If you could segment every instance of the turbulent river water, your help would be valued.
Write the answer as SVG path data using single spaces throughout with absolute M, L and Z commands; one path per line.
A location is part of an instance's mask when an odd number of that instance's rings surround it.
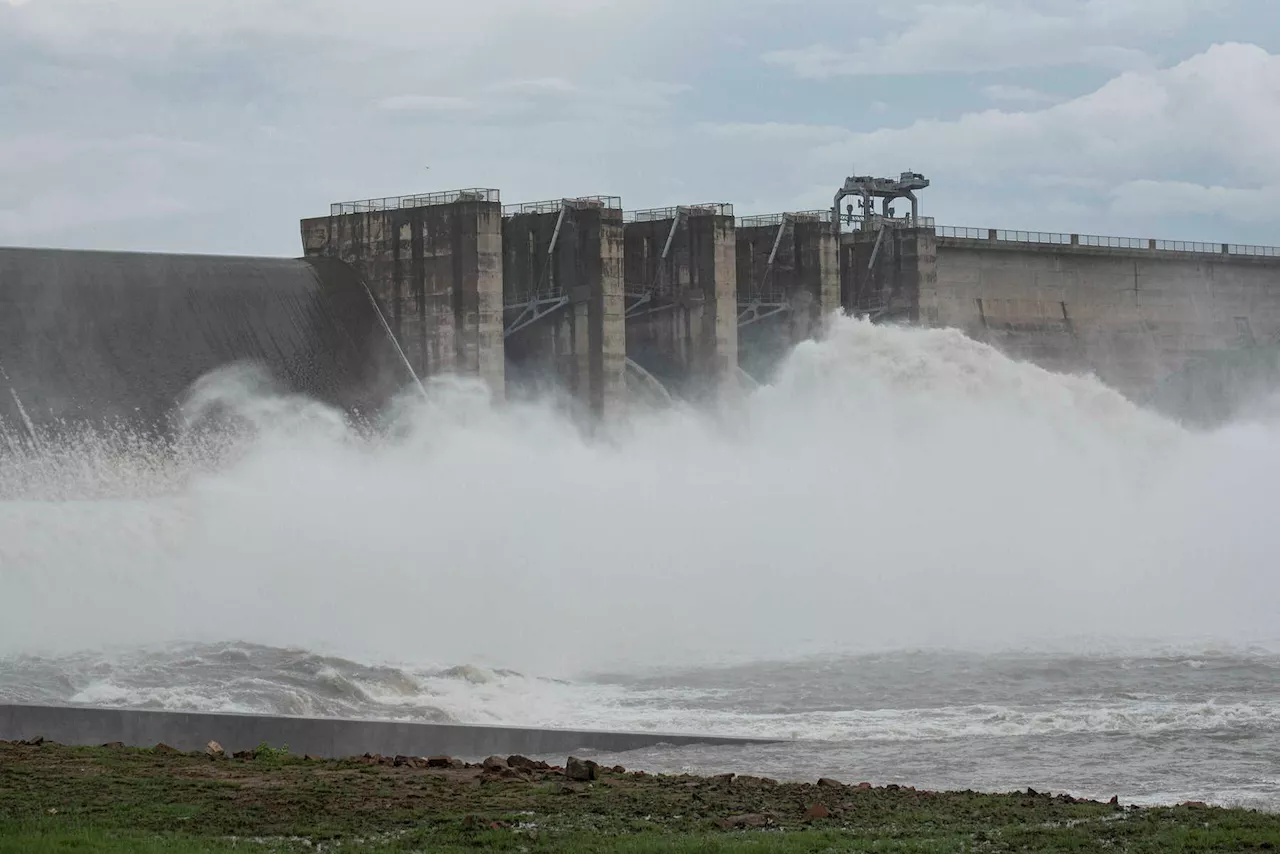
M 125 433 L 64 439 L 0 456 L 0 700 L 744 734 L 788 739 L 772 746 L 649 750 L 617 760 L 640 768 L 743 772 L 979 789 L 1037 788 L 1150 802 L 1193 799 L 1280 809 L 1279 529 L 1270 512 L 1280 474 L 1280 426 L 1261 418 L 1192 432 L 1133 405 L 1091 378 L 1049 374 L 949 331 L 899 330 L 842 318 L 819 340 L 798 347 L 771 382 L 745 395 L 628 416 L 587 431 L 546 401 L 495 405 L 472 383 L 439 380 L 371 435 L 315 402 L 269 394 L 238 370 L 206 378 L 191 400 L 237 414 L 235 432 L 196 431 L 165 450 Z

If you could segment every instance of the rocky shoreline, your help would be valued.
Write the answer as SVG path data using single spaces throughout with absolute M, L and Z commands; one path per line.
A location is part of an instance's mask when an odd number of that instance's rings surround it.
M 765 838 L 797 846 L 819 838 L 841 850 L 867 845 L 883 851 L 960 850 L 1000 851 L 1115 850 L 1272 850 L 1280 845 L 1280 816 L 1192 803 L 1162 808 L 1140 807 L 1027 790 L 1012 793 L 942 792 L 823 779 L 804 783 L 730 774 L 711 777 L 651 774 L 571 756 L 560 766 L 522 756 L 490 757 L 477 764 L 446 756 L 423 757 L 366 755 L 342 760 L 297 757 L 267 745 L 230 756 L 213 742 L 201 753 L 183 753 L 164 745 L 138 750 L 117 744 L 75 749 L 37 740 L 0 744 L 0 852 L 6 835 L 31 826 L 49 834 L 71 825 L 122 834 L 167 834 L 176 828 L 203 841 L 253 836 L 320 845 L 342 841 L 352 851 L 352 840 L 393 833 L 438 851 L 507 847 L 515 833 L 526 850 L 614 850 L 614 845 L 655 838 L 677 846 L 713 836 L 734 847 Z

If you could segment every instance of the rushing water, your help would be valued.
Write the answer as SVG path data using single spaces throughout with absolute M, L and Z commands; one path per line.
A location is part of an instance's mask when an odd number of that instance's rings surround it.
M 1059 376 L 1011 360 L 954 332 L 890 329 L 846 319 L 794 352 L 773 383 L 741 397 L 631 416 L 589 434 L 543 403 L 494 406 L 476 385 L 442 380 L 403 407 L 376 438 L 350 429 L 339 415 L 309 400 L 256 394 L 234 374 L 210 377 L 191 399 L 239 414 L 245 433 L 193 436 L 162 453 L 141 442 L 99 437 L 0 460 L 0 700 L 735 733 L 801 739 L 775 746 L 646 751 L 623 764 L 995 789 L 1028 786 L 1140 800 L 1201 799 L 1280 808 L 1280 669 L 1272 496 L 1280 474 L 1280 428 L 1261 419 L 1194 433 L 1137 408 L 1090 378 Z

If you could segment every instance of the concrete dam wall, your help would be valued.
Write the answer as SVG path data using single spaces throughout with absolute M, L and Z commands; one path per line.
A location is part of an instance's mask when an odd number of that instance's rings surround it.
M 335 261 L 0 248 L 0 426 L 4 436 L 31 439 L 43 431 L 126 422 L 133 428 L 167 431 L 172 413 L 194 382 L 209 372 L 235 362 L 251 361 L 265 366 L 285 390 L 302 393 L 351 411 L 372 411 L 407 380 L 407 374 L 362 284 L 350 268 Z
M 721 384 L 744 382 L 741 370 L 765 380 L 792 345 L 816 333 L 822 316 L 838 309 L 876 321 L 957 328 L 1008 353 L 1056 371 L 1090 372 L 1135 400 L 1192 420 L 1214 421 L 1280 384 L 1280 251 L 1273 248 L 941 227 L 926 219 L 851 216 L 837 224 L 834 211 L 806 211 L 737 218 L 724 202 L 623 213 L 619 197 L 601 196 L 502 206 L 496 189 L 463 191 L 335 204 L 329 216 L 302 221 L 303 247 L 309 257 L 337 257 L 354 265 L 388 306 L 397 329 L 424 375 L 458 369 L 485 377 L 498 394 L 520 376 L 549 372 L 596 413 L 611 411 L 630 386 L 624 379 L 641 369 L 677 394 L 694 395 Z
M 1216 245 L 1199 251 L 1129 246 L 1095 246 L 1066 243 L 1033 243 L 947 236 L 937 236 L 937 282 L 919 290 L 918 319 L 929 326 L 956 327 L 1013 355 L 1059 371 L 1089 371 L 1128 396 L 1192 418 L 1210 420 L 1232 408 L 1233 398 L 1263 391 L 1275 344 L 1280 340 L 1280 257 L 1230 252 Z M 1216 364 L 1225 370 L 1205 371 Z
M 0 418 L 9 436 L 50 425 L 116 419 L 161 425 L 195 379 L 230 362 L 260 361 L 288 388 L 353 411 L 371 412 L 413 378 L 453 373 L 479 377 L 500 398 L 511 387 L 557 385 L 589 411 L 606 416 L 627 400 L 685 395 L 766 379 L 792 345 L 819 332 L 823 316 L 840 310 L 876 321 L 952 328 L 1055 371 L 1090 372 L 1133 399 L 1191 420 L 1213 422 L 1280 388 L 1280 249 L 944 227 L 926 219 L 844 215 L 828 210 L 739 217 L 726 202 L 626 212 L 617 196 L 592 196 L 503 206 L 498 190 L 473 189 L 334 204 L 328 215 L 301 221 L 303 260 L 0 249 Z

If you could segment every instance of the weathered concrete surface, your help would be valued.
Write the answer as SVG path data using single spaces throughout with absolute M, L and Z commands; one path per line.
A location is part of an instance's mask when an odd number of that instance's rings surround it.
M 499 754 L 539 755 L 584 750 L 622 752 L 660 744 L 709 744 L 730 745 L 767 742 L 750 739 L 633 733 L 283 717 L 67 707 L 0 705 L 0 740 L 14 741 L 41 737 L 64 745 L 91 746 L 117 742 L 136 747 L 152 747 L 159 743 L 184 751 L 202 750 L 209 741 L 216 741 L 228 752 L 253 749 L 264 741 L 276 748 L 287 744 L 291 753 L 336 758 L 369 754 L 422 756 L 447 755 L 468 760 Z
M 937 240 L 937 284 L 921 285 L 919 303 L 920 320 L 927 325 L 957 327 L 979 340 L 989 341 L 1015 357 L 1026 358 L 1052 370 L 1093 371 L 1104 381 L 1137 400 L 1151 400 L 1170 378 L 1186 373 L 1191 363 L 1275 343 L 1280 336 L 1280 258 L 1071 245 L 1027 244 L 943 237 Z M 1198 393 L 1188 390 L 1181 398 L 1191 400 Z
M 822 215 L 803 213 L 744 218 L 736 227 L 736 267 L 739 315 L 739 363 L 751 376 L 764 377 L 792 346 L 816 334 L 824 316 L 840 309 L 840 283 L 837 239 L 832 230 L 827 212 Z M 773 313 L 778 305 L 786 305 L 787 309 Z
M 48 249 L 0 248 L 0 447 L 7 436 L 28 437 L 30 432 L 126 425 L 137 431 L 169 431 L 172 415 L 194 383 L 209 372 L 243 360 L 263 365 L 284 390 L 310 395 L 331 404 L 366 413 L 375 410 L 409 379 L 354 270 L 338 261 Z
M 506 340 L 506 355 L 513 375 L 552 370 L 563 384 L 598 415 L 614 413 L 623 399 L 626 356 L 623 277 L 623 215 L 620 207 L 606 207 L 607 197 L 564 200 L 561 210 L 545 209 L 511 213 L 503 221 L 505 322 L 519 321 L 531 297 L 567 297 L 569 305 L 512 333 Z
M 860 230 L 841 235 L 841 302 L 847 311 L 872 317 L 911 322 L 919 322 L 921 292 L 937 290 L 937 248 L 934 231 L 928 228 L 891 227 L 884 228 L 882 238 L 879 230 Z
M 679 214 L 626 223 L 624 233 L 625 285 L 629 301 L 644 293 L 652 299 L 626 320 L 627 355 L 667 384 L 690 392 L 736 381 L 738 368 L 736 239 L 734 217 L 720 205 L 684 207 Z M 662 256 L 675 220 L 676 226 L 669 254 Z
M 376 295 L 399 342 L 420 377 L 449 373 L 479 376 L 500 397 L 504 390 L 501 204 L 496 201 L 479 201 L 466 193 L 450 201 L 341 214 L 302 220 L 302 242 L 307 257 L 337 257 L 356 268 Z

